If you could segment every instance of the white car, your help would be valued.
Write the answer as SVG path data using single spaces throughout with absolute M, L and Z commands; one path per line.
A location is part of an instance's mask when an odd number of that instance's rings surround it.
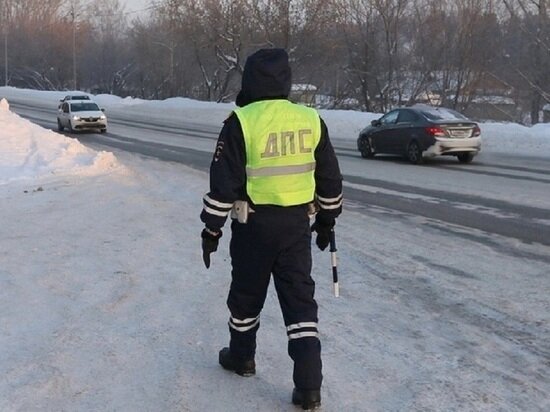
M 107 118 L 103 110 L 94 102 L 90 100 L 70 100 L 62 103 L 58 110 L 57 117 L 58 130 L 63 131 L 66 127 L 70 133 L 77 130 L 94 129 L 98 129 L 102 133 L 106 132 L 107 128 Z

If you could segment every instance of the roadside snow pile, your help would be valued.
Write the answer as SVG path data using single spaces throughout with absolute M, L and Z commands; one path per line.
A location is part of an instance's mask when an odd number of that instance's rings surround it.
M 550 123 L 539 123 L 531 127 L 532 131 L 536 134 L 543 138 L 550 139 Z
M 480 124 L 483 142 L 482 150 L 486 151 L 489 149 L 496 152 L 527 153 L 533 155 L 548 155 L 550 147 L 550 124 L 538 124 L 532 127 L 528 127 L 514 123 L 494 123 L 489 122 Z
M 106 94 L 98 94 L 100 95 L 91 96 L 93 100 L 102 106 L 109 107 L 114 105 L 129 106 L 134 106 L 143 104 L 147 102 L 147 101 L 139 98 L 127 97 L 122 98 L 122 97 Z
M 101 173 L 118 166 L 117 160 L 111 152 L 96 152 L 86 147 L 77 141 L 43 128 L 19 117 L 9 110 L 9 105 L 6 99 L 1 99 L 0 104 L 0 184 L 22 179 L 33 179 L 53 175 L 92 175 Z
M 334 138 L 339 138 L 355 140 L 358 136 L 360 131 L 364 128 L 370 125 L 371 121 L 380 118 L 383 114 L 378 113 L 354 111 L 350 110 L 317 110 L 325 122 L 329 131 L 329 135 Z

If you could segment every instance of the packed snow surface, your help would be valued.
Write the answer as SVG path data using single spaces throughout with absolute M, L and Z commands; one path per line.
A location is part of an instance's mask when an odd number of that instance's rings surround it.
M 0 104 L 0 362 L 0 411 L 297 411 L 290 403 L 292 366 L 286 352 L 286 334 L 273 286 L 261 316 L 255 377 L 245 379 L 223 370 L 217 363 L 217 351 L 228 343 L 226 297 L 230 281 L 229 237 L 228 224 L 208 271 L 203 266 L 200 249 L 202 195 L 208 190 L 208 174 L 175 163 L 163 162 L 126 153 L 96 152 L 67 137 L 38 127 L 11 112 L 5 99 Z M 550 411 L 549 274 L 547 262 L 531 257 L 548 255 L 548 249 L 465 230 L 460 237 L 461 228 L 419 217 L 399 218 L 386 211 L 359 213 L 356 205 L 347 205 L 337 224 L 341 298 L 332 297 L 330 255 L 314 249 L 313 275 L 316 280 L 324 370 L 322 411 Z M 94 98 L 109 110 L 142 110 L 150 116 L 172 116 L 193 113 L 193 121 L 218 124 L 234 106 L 199 103 L 184 98 L 154 103 L 101 95 Z M 487 149 L 550 156 L 548 125 L 531 128 L 507 124 L 484 124 Z M 324 111 L 322 115 L 337 138 L 352 139 L 376 114 Z M 0 88 L 0 97 L 13 95 L 55 102 L 64 95 Z

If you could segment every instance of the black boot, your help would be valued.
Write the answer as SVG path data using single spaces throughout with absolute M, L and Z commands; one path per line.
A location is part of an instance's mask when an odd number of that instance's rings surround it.
M 219 351 L 219 362 L 222 367 L 227 370 L 233 371 L 239 375 L 246 377 L 255 375 L 255 363 L 254 359 L 248 360 L 242 360 L 235 358 L 228 347 L 225 347 Z
M 292 395 L 292 403 L 295 405 L 301 405 L 303 410 L 308 410 L 318 408 L 321 404 L 321 399 L 320 390 L 302 390 L 294 388 Z

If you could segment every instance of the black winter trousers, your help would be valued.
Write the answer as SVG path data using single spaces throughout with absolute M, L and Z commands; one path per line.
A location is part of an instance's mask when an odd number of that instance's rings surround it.
M 320 389 L 322 380 L 321 347 L 318 336 L 317 321 L 318 308 L 314 296 L 315 283 L 311 277 L 311 233 L 306 206 L 282 207 L 259 206 L 255 208 L 255 213 L 251 213 L 247 224 L 240 224 L 236 220 L 232 221 L 232 236 L 230 244 L 230 251 L 232 263 L 232 280 L 227 302 L 231 315 L 229 322 L 231 353 L 242 359 L 254 358 L 256 346 L 256 334 L 259 327 L 260 314 L 265 301 L 270 280 L 272 273 L 288 336 L 288 352 L 294 363 L 293 379 L 296 389 Z

